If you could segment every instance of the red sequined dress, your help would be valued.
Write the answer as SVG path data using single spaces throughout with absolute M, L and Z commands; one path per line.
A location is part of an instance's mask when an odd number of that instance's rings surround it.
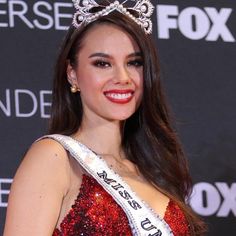
M 54 231 L 52 236 L 130 236 L 132 235 L 127 216 L 120 206 L 114 200 L 93 177 L 87 175 L 83 175 L 80 191 L 75 202 L 68 213 L 60 224 L 60 229 L 56 228 Z M 189 236 L 188 225 L 184 215 L 180 209 L 171 199 L 165 213 L 164 219 L 170 227 L 175 236 Z

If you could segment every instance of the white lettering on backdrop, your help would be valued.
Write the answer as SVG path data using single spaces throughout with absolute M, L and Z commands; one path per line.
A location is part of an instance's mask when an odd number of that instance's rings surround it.
M 10 192 L 10 184 L 11 184 L 13 180 L 8 178 L 0 178 L 0 207 L 7 207 L 7 202 L 8 196 Z
M 41 119 L 42 118 L 48 118 L 50 117 L 49 110 L 51 106 L 51 96 L 52 92 L 48 90 L 40 90 L 37 94 L 27 89 L 16 89 L 12 91 L 10 89 L 6 89 L 5 94 L 1 92 L 0 105 L 0 113 L 2 113 L 6 116 L 9 117 L 13 116 L 17 117 L 26 118 L 36 115 L 37 111 L 39 111 Z M 26 108 L 25 106 L 26 102 L 28 104 Z M 14 106 L 10 105 L 14 103 Z
M 194 189 L 190 202 L 190 204 L 194 211 L 203 216 L 208 216 L 215 215 L 219 217 L 227 217 L 231 211 L 235 217 L 236 215 L 236 183 L 232 183 L 230 187 L 228 184 L 224 182 L 217 182 L 216 181 L 215 186 L 209 183 L 203 182 L 201 182 L 194 185 Z
M 213 7 L 204 7 L 202 8 L 191 6 L 185 8 L 180 11 L 178 5 L 167 5 L 157 4 L 156 8 L 157 18 L 157 28 L 158 38 L 163 39 L 170 39 L 172 30 L 179 31 L 185 38 L 192 40 L 199 40 L 204 39 L 207 41 L 217 41 L 221 39 L 225 42 L 236 42 L 235 38 L 228 25 L 227 25 L 233 12 L 233 8 L 225 8 L 217 9 Z M 0 0 L 0 28 L 5 27 L 14 28 L 22 24 L 31 29 L 36 29 L 47 30 L 51 29 L 60 30 L 67 30 L 71 22 L 74 11 L 75 11 L 72 3 L 64 2 L 36 1 L 30 4 L 28 1 L 18 0 Z
M 180 12 L 178 6 L 172 5 L 157 5 L 157 23 L 158 37 L 162 39 L 170 39 L 170 30 L 178 30 L 187 38 L 193 40 L 199 40 L 205 38 L 206 41 L 216 41 L 220 38 L 226 42 L 235 42 L 235 38 L 226 24 L 231 14 L 233 9 L 229 8 L 222 8 L 218 11 L 216 8 L 210 7 L 205 7 L 202 9 L 195 7 L 188 7 L 184 9 Z
M 57 30 L 67 30 L 72 18 L 72 13 L 67 12 L 70 8 L 73 13 L 73 4 L 66 2 L 53 2 L 53 3 L 45 1 L 38 1 L 34 3 L 31 10 L 27 1 L 17 0 L 0 0 L 0 9 L 4 9 L 0 11 L 0 27 L 5 27 L 14 28 L 20 23 L 26 26 L 31 29 L 38 28 L 36 29 L 47 30 L 53 28 Z M 68 19 L 70 21 L 65 24 L 61 23 Z M 33 13 L 33 17 L 29 17 L 32 15 Z

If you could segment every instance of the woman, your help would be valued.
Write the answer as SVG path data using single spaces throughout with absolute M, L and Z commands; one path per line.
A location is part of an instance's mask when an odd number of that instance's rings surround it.
M 4 235 L 55 235 L 197 235 L 202 235 L 202 223 L 184 203 L 191 190 L 191 182 L 185 157 L 172 127 L 164 98 L 159 76 L 160 72 L 155 49 L 149 36 L 150 24 L 145 28 L 131 17 L 121 11 L 113 11 L 108 14 L 99 14 L 89 23 L 74 21 L 74 25 L 69 30 L 58 58 L 54 82 L 52 110 L 49 134 L 63 134 L 61 135 L 48 136 L 34 143 L 27 153 L 15 176 L 10 195 Z M 92 10 L 100 12 L 102 8 L 97 7 Z M 76 4 L 78 10 L 82 9 Z

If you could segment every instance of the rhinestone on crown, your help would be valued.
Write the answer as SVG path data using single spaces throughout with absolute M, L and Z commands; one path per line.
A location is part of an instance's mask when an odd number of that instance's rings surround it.
M 75 28 L 79 28 L 83 24 L 88 24 L 94 21 L 100 17 L 107 15 L 116 10 L 123 14 L 127 16 L 138 24 L 147 34 L 151 34 L 152 30 L 152 21 L 149 19 L 153 13 L 154 7 L 150 1 L 151 0 L 122 0 L 121 2 L 112 0 L 105 0 L 109 3 L 106 6 L 97 4 L 97 0 L 72 0 L 76 9 L 76 13 L 74 15 L 72 24 L 73 24 Z M 127 1 L 134 2 L 134 6 L 130 7 L 125 7 L 125 4 Z M 95 13 L 90 10 L 98 7 L 103 9 Z M 138 13 L 138 17 L 131 14 L 130 10 Z

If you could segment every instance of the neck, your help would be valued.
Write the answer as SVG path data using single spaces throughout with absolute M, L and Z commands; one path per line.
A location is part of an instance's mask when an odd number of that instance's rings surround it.
M 95 152 L 99 154 L 111 155 L 116 157 L 121 158 L 122 154 L 121 143 L 121 122 L 119 121 L 108 121 L 103 119 L 97 120 L 98 119 L 95 120 L 84 117 L 80 129 L 75 133 L 74 138 L 75 138 L 87 146 Z

